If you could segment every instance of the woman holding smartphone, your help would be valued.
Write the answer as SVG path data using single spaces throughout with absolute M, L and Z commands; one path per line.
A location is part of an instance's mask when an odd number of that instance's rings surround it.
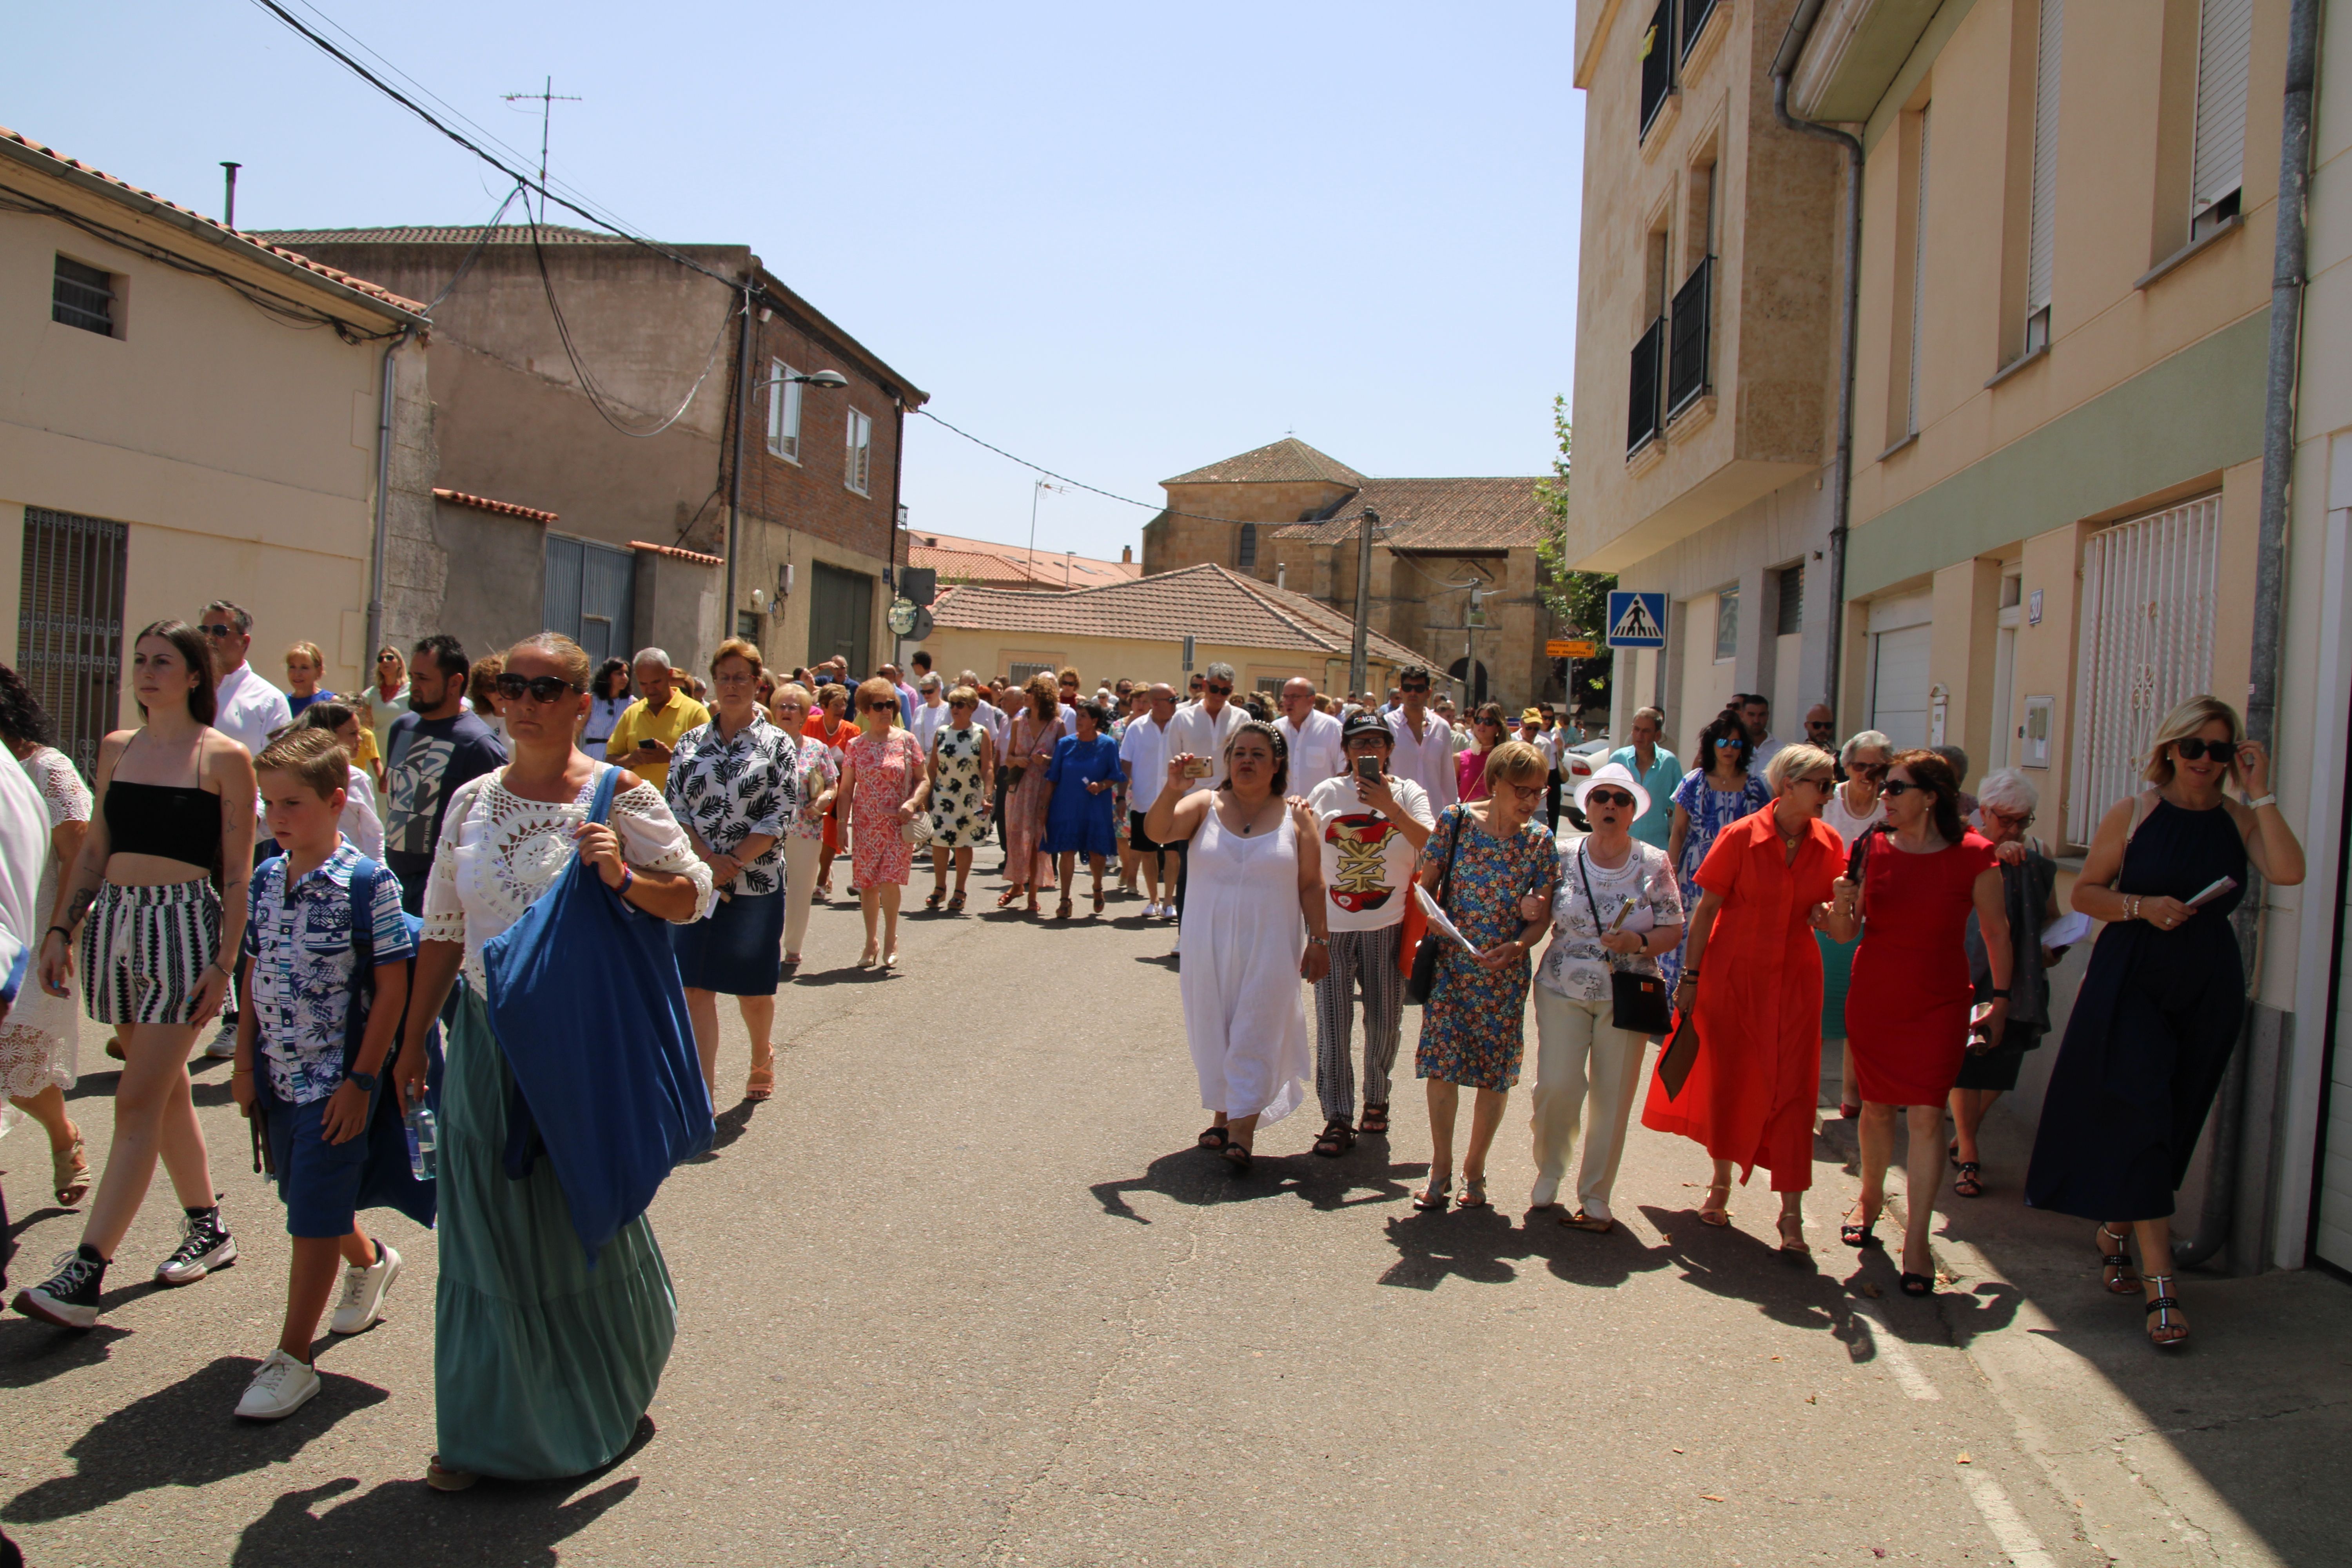
M 2169 1223 L 2175 1199 L 2237 1037 L 2245 997 L 2243 967 L 2229 917 L 2241 900 L 2249 861 L 2272 885 L 2295 886 L 2306 874 L 2302 847 L 2275 805 L 2264 748 L 2246 739 L 2235 710 L 2210 694 L 2182 702 L 2158 726 L 2143 776 L 2151 788 L 2111 808 L 2100 824 L 2071 896 L 2074 909 L 2103 922 L 2044 1100 L 2025 1194 L 2030 1205 L 2100 1220 L 2095 1239 L 2109 1292 L 2145 1289 L 2149 1341 L 2165 1349 L 2186 1342 L 2189 1328 L 2174 1296 Z M 2125 1243 L 2137 1233 L 2140 1275 L 2134 1277 Z M 2223 794 L 2233 781 L 2251 797 L 2242 805 Z

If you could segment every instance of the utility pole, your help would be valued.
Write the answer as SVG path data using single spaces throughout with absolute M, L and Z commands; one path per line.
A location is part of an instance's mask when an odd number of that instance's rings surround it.
M 220 161 L 226 174 L 225 212 L 223 221 L 224 226 L 233 230 L 235 226 L 235 205 L 237 171 L 243 166 L 240 163 L 229 161 Z
M 1369 626 L 1369 595 L 1373 541 L 1380 521 L 1377 511 L 1368 507 L 1359 520 L 1359 558 L 1349 681 L 1350 699 L 1366 689 Z

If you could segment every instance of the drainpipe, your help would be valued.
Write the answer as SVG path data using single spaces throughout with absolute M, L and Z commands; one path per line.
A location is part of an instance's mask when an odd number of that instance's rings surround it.
M 2249 738 L 2271 749 L 2275 737 L 2281 665 L 2290 480 L 2295 438 L 2295 405 L 2306 245 L 2307 198 L 2318 30 L 2319 0 L 2294 0 L 2290 9 L 2269 342 L 2252 643 L 2245 720 Z M 2230 1238 L 2248 1135 L 2246 1089 L 2257 1005 L 2250 1000 L 2217 1105 L 2213 1157 L 2195 1237 L 2175 1247 L 2179 1268 L 2193 1268 L 2215 1256 Z M 2251 885 L 2231 920 L 2250 974 L 2254 973 L 2263 890 L 2259 877 L 2250 877 Z
M 1822 7 L 1823 0 L 1801 0 L 1772 64 L 1773 106 L 1777 121 L 1790 131 L 1833 142 L 1845 153 L 1846 174 L 1840 264 L 1843 277 L 1840 316 L 1836 449 L 1832 466 L 1835 487 L 1829 546 L 1829 600 L 1831 626 L 1825 651 L 1824 698 L 1837 713 L 1844 623 L 1845 556 L 1850 513 L 1858 306 L 1858 277 L 1864 149 L 1857 137 L 1827 126 L 1794 117 L 1787 107 L 1790 79 Z
M 363 679 L 372 678 L 374 653 L 382 645 L 383 631 L 383 605 L 389 527 L 388 479 L 392 441 L 395 353 L 416 334 L 410 326 L 386 344 L 382 363 L 376 447 L 375 503 L 371 556 L 370 595 L 366 616 L 367 635 L 361 672 Z
M 741 505 L 744 427 L 748 418 L 752 320 L 751 281 L 747 279 L 740 291 L 740 303 L 741 313 L 734 396 L 734 426 L 730 463 L 729 513 L 725 544 L 724 582 L 725 606 L 719 641 L 736 637 L 737 566 L 740 549 L 739 526 Z

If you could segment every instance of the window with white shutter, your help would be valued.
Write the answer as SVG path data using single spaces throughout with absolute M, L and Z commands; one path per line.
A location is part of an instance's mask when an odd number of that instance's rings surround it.
M 872 445 L 872 422 L 870 416 L 852 409 L 847 415 L 845 484 L 848 489 L 862 495 L 869 493 Z
M 2197 92 L 2192 163 L 2191 238 L 2196 238 L 2239 213 L 2242 174 L 2253 0 L 2201 0 L 2198 51 Z
M 2024 352 L 2032 353 L 2048 346 L 2050 336 L 2061 75 L 2063 0 L 2041 0 L 2038 17 L 2026 310 Z
M 768 447 L 772 454 L 798 464 L 799 458 L 803 384 L 788 379 L 798 374 L 780 359 L 772 361 L 769 387 Z
M 2066 831 L 2069 843 L 2088 844 L 2105 811 L 2141 789 L 2140 773 L 2157 722 L 2181 700 L 2207 690 L 2210 683 L 2221 498 L 2215 492 L 2099 531 L 2086 540 L 2080 580 L 2080 641 Z
M 1919 375 L 1925 310 L 1924 271 L 1928 211 L 1929 176 L 1929 112 L 1924 108 L 1919 114 L 1914 223 L 1915 226 L 1909 353 L 1908 396 L 1906 434 L 1916 435 L 1920 428 L 1919 407 Z

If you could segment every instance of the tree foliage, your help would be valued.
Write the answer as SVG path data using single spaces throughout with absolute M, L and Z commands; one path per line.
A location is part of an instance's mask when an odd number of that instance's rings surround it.
M 1570 501 L 1572 426 L 1565 396 L 1555 396 L 1553 415 L 1558 447 L 1551 478 L 1538 481 L 1535 491 L 1548 517 L 1543 538 L 1538 548 L 1539 594 L 1559 622 L 1559 635 L 1600 639 L 1606 632 L 1607 595 L 1618 584 L 1614 574 L 1571 570 L 1567 563 L 1566 532 Z M 1605 646 L 1595 658 L 1574 661 L 1570 710 L 1607 706 L 1613 658 Z

